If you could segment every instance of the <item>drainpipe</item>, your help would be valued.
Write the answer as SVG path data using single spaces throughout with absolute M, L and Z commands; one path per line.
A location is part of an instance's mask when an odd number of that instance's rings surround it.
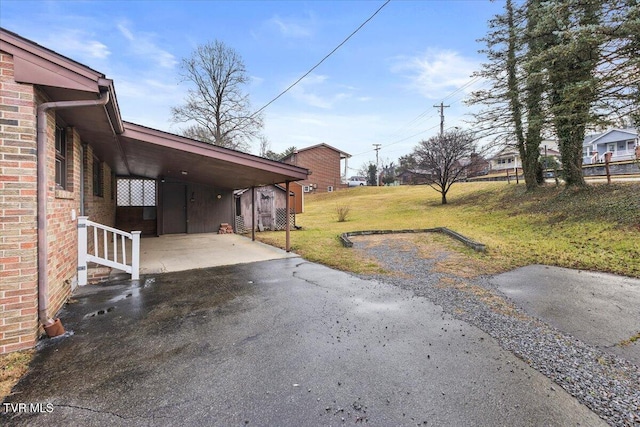
M 109 100 L 109 92 L 103 92 L 98 99 L 92 100 L 48 102 L 38 106 L 37 111 L 37 216 L 38 228 L 37 232 L 38 238 L 38 311 L 39 320 L 42 325 L 48 327 L 53 325 L 55 321 L 47 316 L 48 302 L 48 285 L 47 266 L 48 262 L 47 227 L 47 158 L 46 154 L 47 142 L 47 112 L 51 110 L 106 105 Z
M 85 186 L 84 182 L 85 174 L 85 157 L 87 150 L 87 144 L 81 141 L 80 150 L 81 155 L 80 158 L 80 216 L 85 216 Z

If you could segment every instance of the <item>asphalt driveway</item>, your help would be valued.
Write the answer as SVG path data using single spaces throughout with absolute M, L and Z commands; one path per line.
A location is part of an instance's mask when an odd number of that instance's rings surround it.
M 364 279 L 294 258 L 144 277 L 139 283 L 124 282 L 85 287 L 62 312 L 68 335 L 44 342 L 28 373 L 5 402 L 0 421 L 5 425 L 50 426 L 54 425 L 113 426 L 218 425 L 222 426 L 393 425 L 427 425 L 448 426 L 471 425 L 511 426 L 604 425 L 603 421 L 543 375 L 503 349 L 490 336 L 467 323 L 452 318 L 427 299 L 392 285 Z

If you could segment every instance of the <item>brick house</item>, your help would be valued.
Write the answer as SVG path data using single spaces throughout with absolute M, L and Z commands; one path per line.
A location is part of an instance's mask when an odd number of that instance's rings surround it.
M 309 193 L 316 192 L 320 193 L 329 192 L 348 187 L 346 180 L 348 165 L 348 159 L 351 155 L 324 143 L 301 149 L 282 159 L 282 162 L 302 167 L 311 170 L 308 179 L 298 182 L 303 186 L 304 192 Z
M 307 178 L 308 170 L 215 146 L 123 121 L 121 117 L 113 81 L 98 72 L 0 27 L 0 354 L 33 347 L 43 330 L 42 326 L 49 325 L 78 283 L 78 216 L 107 226 L 146 231 L 151 235 L 178 233 L 216 232 L 221 223 L 234 223 L 234 189 L 289 182 Z M 135 188 L 143 190 L 142 196 L 130 194 Z

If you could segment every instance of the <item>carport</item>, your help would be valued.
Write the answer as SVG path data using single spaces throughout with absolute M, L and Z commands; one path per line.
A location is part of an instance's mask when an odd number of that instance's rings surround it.
M 137 213 L 120 206 L 117 209 L 130 211 L 117 216 L 117 226 L 134 230 L 150 228 L 140 221 L 155 221 L 155 231 L 154 235 L 217 232 L 222 224 L 234 224 L 235 218 L 233 190 L 282 183 L 288 188 L 290 182 L 305 179 L 309 173 L 306 169 L 219 147 L 131 123 L 124 122 L 122 134 L 117 137 L 123 155 L 113 160 L 118 177 L 143 177 L 157 182 L 156 215 L 147 213 L 145 220 L 144 211 L 139 208 Z M 253 211 L 255 220 L 255 207 Z
M 96 118 L 79 121 L 82 134 L 91 141 L 96 155 L 110 165 L 118 182 L 118 188 L 115 227 L 125 230 L 141 230 L 143 235 L 188 234 L 217 232 L 222 224 L 234 225 L 235 216 L 234 189 L 251 188 L 272 184 L 283 184 L 288 188 L 290 182 L 305 179 L 309 173 L 307 169 L 274 161 L 246 153 L 208 144 L 132 123 L 114 121 L 97 109 L 82 112 L 87 115 L 94 114 L 107 119 L 111 132 L 105 132 L 104 127 L 95 125 L 100 119 Z M 152 188 L 152 197 L 133 195 L 129 199 L 152 200 L 145 203 L 133 202 L 121 207 L 122 192 L 126 185 L 120 185 L 125 178 L 142 184 L 144 188 Z M 286 226 L 288 252 L 290 223 Z
M 229 264 L 235 254 L 238 263 L 278 258 L 283 255 L 264 255 L 255 242 L 256 216 L 256 187 L 272 184 L 283 184 L 288 191 L 290 182 L 305 179 L 309 173 L 307 169 L 270 160 L 257 156 L 208 144 L 124 121 L 119 132 L 116 126 L 110 139 L 102 132 L 93 132 L 89 129 L 81 129 L 92 139 L 95 152 L 111 166 L 117 189 L 114 206 L 115 228 L 128 232 L 132 230 L 141 231 L 143 236 L 176 236 L 176 243 L 166 243 L 170 240 L 142 239 L 141 249 L 156 255 L 151 267 L 146 267 L 145 253 L 140 253 L 142 272 L 183 271 L 177 263 L 197 268 Z M 250 188 L 254 202 L 252 210 L 251 239 L 255 246 L 239 252 L 230 239 L 200 239 L 191 246 L 184 246 L 184 236 L 218 233 L 220 229 L 234 228 L 236 219 L 234 189 Z M 108 255 L 94 261 L 118 269 L 127 266 L 116 261 L 117 253 L 109 242 Z M 286 254 L 290 249 L 291 215 L 286 215 Z M 93 247 L 101 247 L 103 242 L 112 240 L 111 235 L 102 237 L 99 231 Z M 293 210 L 287 198 L 286 212 Z M 123 247 L 131 248 L 133 244 L 129 240 Z M 148 250 L 159 243 L 163 245 L 155 250 Z M 79 269 L 83 269 L 84 261 L 79 260 Z M 249 239 L 241 238 L 243 244 Z M 217 245 L 214 248 L 202 245 Z M 134 190 L 143 192 L 135 195 Z M 167 269 L 167 264 L 175 266 Z

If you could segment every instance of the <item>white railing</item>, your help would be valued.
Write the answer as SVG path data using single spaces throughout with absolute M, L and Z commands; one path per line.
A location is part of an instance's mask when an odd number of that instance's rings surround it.
M 90 221 L 87 216 L 79 216 L 78 221 L 78 283 L 81 287 L 87 284 L 87 263 L 92 262 L 124 271 L 131 274 L 131 280 L 139 280 L 140 231 L 134 231 L 130 233 Z M 89 227 L 93 227 L 93 253 L 88 252 Z M 131 240 L 130 249 L 131 247 L 130 266 L 128 262 L 127 251 L 128 244 L 127 239 Z

